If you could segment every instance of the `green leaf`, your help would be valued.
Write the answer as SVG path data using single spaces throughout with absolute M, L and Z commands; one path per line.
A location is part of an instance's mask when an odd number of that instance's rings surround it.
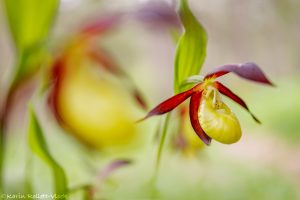
M 181 0 L 180 4 L 179 13 L 180 18 L 185 30 L 178 43 L 176 53 L 175 59 L 174 74 L 174 85 L 175 93 L 181 92 L 180 86 L 185 79 L 191 75 L 195 75 L 199 73 L 204 62 L 206 54 L 207 36 L 206 32 L 202 25 L 200 24 L 191 11 L 188 5 L 187 0 Z
M 6 12 L 10 27 L 13 38 L 17 48 L 19 52 L 37 45 L 43 41 L 47 37 L 59 4 L 58 0 L 5 0 Z
M 45 54 L 44 51 L 44 44 L 47 38 L 53 22 L 54 18 L 56 15 L 59 3 L 59 0 L 5 0 L 5 5 L 8 22 L 11 32 L 12 37 L 14 41 L 16 47 L 17 59 L 16 79 L 20 79 L 26 77 L 35 70 Z
M 54 182 L 55 194 L 59 196 L 61 200 L 62 199 L 66 199 L 66 196 L 68 192 L 67 185 L 67 181 L 66 176 L 63 169 L 54 159 L 51 155 L 51 154 L 47 146 L 45 139 L 43 135 L 43 132 L 36 115 L 32 107 L 30 107 L 30 110 L 28 136 L 29 144 L 32 151 L 41 159 L 48 164 L 48 165 L 51 169 L 53 173 Z

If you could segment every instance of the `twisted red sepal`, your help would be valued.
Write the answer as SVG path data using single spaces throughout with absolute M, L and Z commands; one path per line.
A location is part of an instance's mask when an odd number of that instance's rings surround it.
M 215 87 L 224 95 L 228 97 L 243 107 L 249 112 L 252 117 L 257 123 L 261 124 L 260 120 L 251 112 L 245 102 L 239 97 L 235 94 L 228 88 L 221 83 L 217 81 L 215 83 Z
M 140 120 L 138 120 L 138 122 L 142 121 L 150 117 L 155 115 L 159 115 L 164 114 L 172 110 L 188 98 L 194 93 L 194 88 L 191 89 L 176 95 L 168 99 L 161 103 L 150 111 L 145 117 Z
M 202 92 L 197 92 L 193 94 L 190 101 L 190 107 L 189 111 L 191 124 L 194 130 L 202 141 L 207 145 L 209 145 L 211 142 L 211 138 L 207 135 L 206 134 L 202 128 L 200 123 L 199 120 L 198 113 L 201 100 L 202 94 Z
M 274 86 L 274 84 L 269 80 L 268 79 L 264 73 L 257 64 L 250 62 L 246 63 L 240 64 L 230 64 L 219 67 L 217 69 L 210 73 L 205 76 L 205 79 L 214 77 L 215 78 L 222 76 L 228 73 L 232 72 L 243 78 L 257 82 Z

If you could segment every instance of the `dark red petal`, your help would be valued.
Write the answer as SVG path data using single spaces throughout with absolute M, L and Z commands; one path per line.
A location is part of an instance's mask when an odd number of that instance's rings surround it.
M 215 83 L 216 88 L 223 94 L 231 99 L 246 109 L 250 114 L 255 121 L 260 124 L 261 123 L 254 115 L 249 109 L 245 102 L 239 97 L 235 94 L 228 88 L 221 83 L 217 81 Z
M 51 74 L 50 81 L 52 85 L 49 93 L 48 100 L 48 105 L 56 118 L 58 122 L 62 122 L 62 120 L 59 114 L 57 106 L 58 92 L 60 86 L 62 75 L 63 77 L 64 70 L 65 60 L 63 56 L 58 56 L 54 61 L 52 68 Z
M 274 84 L 270 81 L 268 79 L 264 73 L 257 64 L 250 62 L 242 64 L 230 64 L 219 67 L 217 69 L 210 73 L 205 76 L 205 79 L 213 77 L 219 77 L 228 73 L 232 72 L 243 78 L 257 82 L 274 86 Z
M 132 91 L 132 92 L 135 99 L 138 104 L 143 110 L 147 110 L 148 108 L 148 106 L 143 96 L 139 90 L 135 89 Z
M 47 101 L 48 105 L 54 116 L 57 122 L 64 128 L 68 130 L 71 130 L 70 126 L 66 123 L 64 121 L 61 116 L 59 112 L 58 105 L 58 97 L 60 90 L 59 92 L 62 83 L 62 79 L 66 72 L 65 71 L 66 60 L 67 58 L 65 56 L 61 55 L 62 56 L 58 56 L 54 61 L 52 68 L 52 73 L 50 78 L 51 84 L 51 86 L 49 94 Z
M 76 131 L 72 130 L 71 126 L 65 122 L 61 116 L 61 115 L 58 108 L 58 97 L 60 90 L 62 82 L 62 80 L 65 75 L 66 71 L 65 71 L 67 59 L 65 55 L 61 55 L 56 57 L 52 66 L 52 73 L 50 78 L 51 83 L 51 87 L 49 93 L 47 101 L 50 110 L 61 127 L 68 131 L 72 132 Z
M 137 121 L 139 122 L 144 120 L 150 117 L 155 115 L 159 115 L 164 114 L 172 110 L 184 101 L 194 93 L 194 88 L 191 89 L 176 95 L 168 99 L 161 103 L 149 112 L 143 119 Z
M 211 142 L 211 138 L 207 135 L 206 134 L 202 128 L 200 123 L 199 120 L 198 113 L 201 100 L 202 92 L 197 92 L 193 94 L 190 101 L 190 110 L 189 108 L 190 118 L 191 124 L 194 130 L 202 141 L 207 145 L 209 145 Z

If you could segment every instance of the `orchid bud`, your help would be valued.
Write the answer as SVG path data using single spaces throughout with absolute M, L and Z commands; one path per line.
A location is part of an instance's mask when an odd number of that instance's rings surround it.
M 203 95 L 198 114 L 200 123 L 204 131 L 208 136 L 217 141 L 226 144 L 231 144 L 237 142 L 241 137 L 241 128 L 238 120 L 235 115 L 225 103 L 220 99 L 220 95 L 218 90 L 209 88 L 206 94 Z

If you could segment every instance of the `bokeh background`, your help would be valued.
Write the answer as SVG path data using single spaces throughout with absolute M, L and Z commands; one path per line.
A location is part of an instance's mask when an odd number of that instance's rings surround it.
M 42 117 L 42 122 L 50 149 L 56 159 L 64 168 L 68 176 L 70 188 L 95 180 L 95 169 L 100 169 L 115 158 L 132 158 L 133 164 L 116 171 L 109 180 L 101 188 L 101 195 L 105 199 L 127 199 L 131 200 L 164 199 L 225 199 L 260 199 L 264 200 L 299 199 L 300 195 L 300 81 L 299 77 L 300 73 L 300 2 L 296 0 L 257 0 L 247 1 L 229 0 L 203 1 L 190 0 L 191 9 L 206 29 L 209 38 L 206 61 L 202 69 L 202 75 L 223 64 L 255 61 L 276 85 L 275 88 L 260 85 L 242 80 L 232 75 L 222 77 L 222 81 L 246 101 L 250 108 L 262 120 L 262 125 L 257 125 L 245 111 L 224 98 L 239 118 L 243 131 L 242 139 L 237 144 L 225 145 L 213 142 L 211 146 L 203 148 L 194 156 L 190 157 L 170 149 L 167 143 L 163 156 L 157 184 L 160 192 L 154 190 L 150 180 L 153 172 L 157 146 L 155 139 L 157 124 L 161 122 L 162 117 L 156 117 L 137 125 L 138 134 L 142 135 L 140 142 L 129 149 L 111 153 L 87 152 L 52 121 L 45 111 Z M 112 31 L 101 40 L 103 46 L 110 50 L 123 68 L 133 79 L 151 107 L 172 95 L 173 91 L 173 61 L 176 46 L 169 32 L 160 26 L 154 26 L 132 20 L 122 24 L 116 31 Z M 15 192 L 22 191 L 23 177 L 29 176 L 36 193 L 50 193 L 51 173 L 45 164 L 34 156 L 29 167 L 26 163 L 28 158 L 24 149 L 26 145 L 26 101 L 16 103 L 11 116 L 9 143 L 7 152 L 6 179 L 9 184 L 8 191 Z M 57 18 L 50 36 L 52 45 L 56 45 L 79 26 L 95 16 L 104 15 L 115 11 L 132 12 L 152 0 L 62 0 Z M 0 88 L 1 100 L 11 76 L 15 57 L 2 3 L 0 7 Z M 144 115 L 143 110 L 134 111 L 137 119 Z M 173 1 L 162 1 L 173 6 Z

